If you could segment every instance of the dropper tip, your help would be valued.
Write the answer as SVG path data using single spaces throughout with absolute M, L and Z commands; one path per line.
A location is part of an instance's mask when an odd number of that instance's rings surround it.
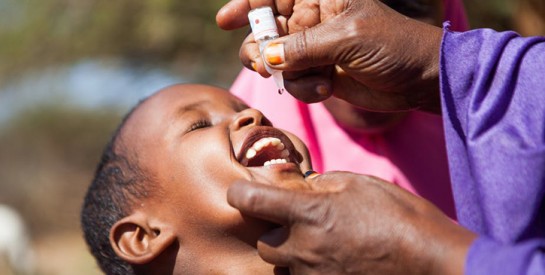
M 276 71 L 272 73 L 272 76 L 278 88 L 279 88 L 278 93 L 281 94 L 285 91 L 284 83 L 282 73 L 282 71 Z

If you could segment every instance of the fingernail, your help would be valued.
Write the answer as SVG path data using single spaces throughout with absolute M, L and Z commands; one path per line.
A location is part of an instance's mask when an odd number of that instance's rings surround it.
M 253 62 L 251 62 L 251 66 L 255 72 L 256 70 L 257 72 L 257 67 L 256 62 L 251 61 Z
M 316 87 L 316 91 L 320 96 L 324 96 L 328 95 L 329 92 L 327 87 L 324 85 L 319 85 Z
M 279 65 L 283 63 L 284 63 L 284 48 L 283 44 L 279 44 L 273 43 L 274 44 L 269 44 L 264 50 L 264 54 L 267 61 L 270 65 Z
M 304 178 L 310 178 L 308 179 L 315 177 L 319 175 L 320 174 L 315 171 L 311 170 L 308 171 L 304 173 Z

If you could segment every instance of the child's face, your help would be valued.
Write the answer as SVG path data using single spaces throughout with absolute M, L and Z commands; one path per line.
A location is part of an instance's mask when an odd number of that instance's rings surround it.
M 167 225 L 175 233 L 180 246 L 176 266 L 177 270 L 211 273 L 215 271 L 253 274 L 271 273 L 272 268 L 258 257 L 255 249 L 256 241 L 262 233 L 272 228 L 271 224 L 248 217 L 242 217 L 239 211 L 229 206 L 226 200 L 226 189 L 237 179 L 255 180 L 263 183 L 291 188 L 307 188 L 302 173 L 309 169 L 307 149 L 299 139 L 271 126 L 267 119 L 257 110 L 248 108 L 244 103 L 226 91 L 213 87 L 198 85 L 176 85 L 157 93 L 141 105 L 128 120 L 121 133 L 123 144 L 137 154 L 136 158 L 140 166 L 160 188 L 150 198 L 135 204 L 134 209 Z M 279 164 L 270 164 L 277 159 L 281 160 Z

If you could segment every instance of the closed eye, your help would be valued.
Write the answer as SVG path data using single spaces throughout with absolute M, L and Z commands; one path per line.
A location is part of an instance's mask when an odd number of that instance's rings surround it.
M 211 122 L 203 119 L 195 122 L 190 126 L 187 132 L 189 132 L 204 128 L 212 126 Z

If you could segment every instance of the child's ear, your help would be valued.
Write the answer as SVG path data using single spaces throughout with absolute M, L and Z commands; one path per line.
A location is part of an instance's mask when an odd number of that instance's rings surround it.
M 112 228 L 110 232 L 110 242 L 116 254 L 124 260 L 132 264 L 145 264 L 150 262 L 156 258 L 166 249 L 176 241 L 176 236 L 172 231 L 168 230 L 168 226 L 156 221 L 151 223 L 144 213 L 134 213 L 117 222 Z

